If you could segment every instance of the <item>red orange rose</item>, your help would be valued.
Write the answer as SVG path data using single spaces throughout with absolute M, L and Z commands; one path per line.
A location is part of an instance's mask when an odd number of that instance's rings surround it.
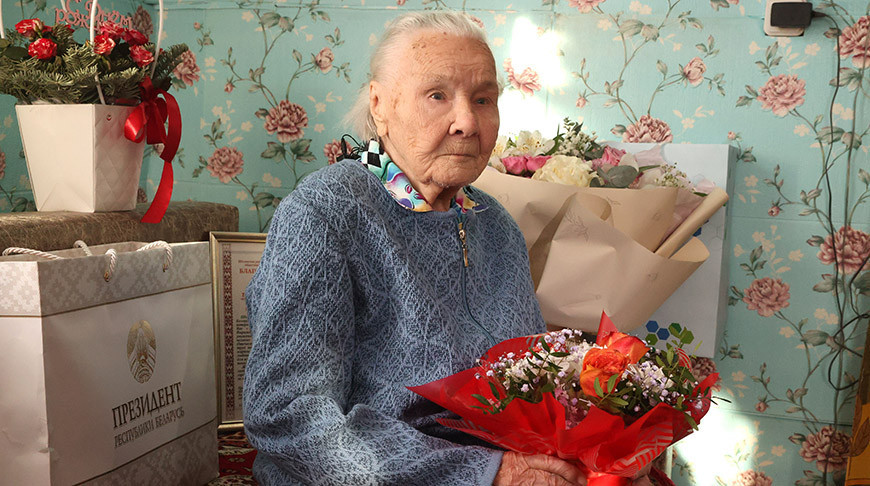
M 596 378 L 605 394 L 614 391 L 606 385 L 612 375 L 621 375 L 629 364 L 635 364 L 647 352 L 648 348 L 640 339 L 620 332 L 612 332 L 598 338 L 597 343 L 605 348 L 591 348 L 584 357 L 582 370 L 580 374 L 580 383 L 584 393 L 590 396 L 598 396 L 595 389 Z

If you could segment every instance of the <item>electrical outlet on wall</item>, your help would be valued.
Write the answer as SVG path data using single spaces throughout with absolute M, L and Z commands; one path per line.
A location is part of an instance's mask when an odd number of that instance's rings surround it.
M 804 34 L 805 28 L 801 27 L 788 28 L 784 27 L 776 27 L 771 25 L 771 12 L 774 4 L 779 4 L 797 2 L 806 3 L 808 0 L 767 0 L 763 28 L 766 35 L 778 37 L 785 37 L 800 36 Z

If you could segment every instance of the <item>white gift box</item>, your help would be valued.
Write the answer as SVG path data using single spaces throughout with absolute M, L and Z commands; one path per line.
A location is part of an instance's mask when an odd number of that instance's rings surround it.
M 703 225 L 697 237 L 707 248 L 711 256 L 651 315 L 646 326 L 632 333 L 643 338 L 649 333 L 659 333 L 661 339 L 669 339 L 667 329 L 671 323 L 678 323 L 692 332 L 695 339 L 687 350 L 701 357 L 715 357 L 726 323 L 728 283 L 727 252 L 725 240 L 726 208 L 722 208 Z M 690 180 L 701 175 L 732 195 L 733 188 L 728 175 L 736 162 L 737 149 L 727 144 L 663 144 L 662 153 L 665 160 L 687 174 Z M 608 143 L 608 145 L 634 153 L 652 148 L 655 144 L 623 143 Z
M 92 212 L 132 210 L 135 205 L 145 143 L 135 143 L 124 137 L 125 120 L 135 107 L 108 105 L 76 104 L 44 104 L 22 105 L 18 104 L 16 111 L 30 179 L 38 211 L 63 211 Z
M 94 484 L 203 484 L 218 475 L 214 348 L 208 242 L 173 244 L 170 265 L 164 248 L 137 251 L 143 243 L 123 243 L 91 247 L 95 255 L 86 257 L 80 249 L 53 252 L 64 259 L 50 260 L 27 254 L 0 258 L 0 339 L 6 345 L 0 356 L 0 468 L 3 484 L 41 485 Z M 117 251 L 117 260 L 112 270 L 106 252 L 111 247 Z

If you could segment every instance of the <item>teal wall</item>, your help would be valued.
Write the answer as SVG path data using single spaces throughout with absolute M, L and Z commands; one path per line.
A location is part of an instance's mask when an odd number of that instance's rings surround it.
M 817 18 L 804 37 L 774 39 L 762 33 L 762 0 L 519 0 L 515 1 L 325 0 L 316 5 L 283 2 L 173 1 L 167 10 L 167 43 L 186 42 L 193 51 L 185 89 L 173 91 L 183 110 L 184 132 L 173 198 L 215 201 L 239 206 L 242 231 L 265 231 L 277 203 L 306 175 L 328 163 L 324 150 L 345 132 L 339 122 L 366 77 L 369 50 L 385 23 L 403 11 L 424 8 L 464 8 L 484 22 L 501 68 L 509 57 L 518 86 L 510 85 L 501 101 L 503 130 L 536 129 L 552 135 L 561 117 L 580 118 L 603 138 L 633 141 L 639 132 L 678 143 L 729 143 L 739 148 L 729 224 L 731 296 L 725 341 L 715 363 L 722 375 L 720 396 L 727 398 L 680 447 L 675 472 L 677 484 L 796 485 L 841 484 L 848 448 L 856 387 L 846 387 L 858 374 L 867 320 L 853 321 L 856 312 L 867 312 L 868 304 L 854 295 L 870 286 L 870 271 L 858 272 L 855 262 L 870 251 L 870 211 L 864 201 L 867 196 L 868 144 L 870 83 L 858 57 L 842 58 L 843 83 L 833 106 L 833 127 L 828 119 L 836 67 L 835 39 L 824 36 L 831 23 Z M 24 208 L 19 198 L 30 198 L 11 99 L 0 101 L 0 153 L 6 169 L 0 171 L 0 210 Z M 843 318 L 824 276 L 835 273 L 822 239 L 845 226 L 850 227 L 844 248 L 849 289 L 840 293 Z M 870 9 L 868 0 L 830 1 L 825 9 L 841 27 L 854 26 Z M 141 186 L 152 197 L 162 168 L 155 158 L 147 159 Z M 287 136 L 267 129 L 269 109 L 278 112 L 283 99 L 294 105 L 281 125 Z M 318 66 L 315 57 L 325 48 L 335 56 L 330 68 Z M 22 8 L 6 1 L 3 18 L 19 20 Z M 823 175 L 824 163 L 831 164 L 831 211 Z M 521 75 L 528 63 L 538 74 L 539 86 Z M 22 7 L 28 13 L 39 6 L 31 1 Z

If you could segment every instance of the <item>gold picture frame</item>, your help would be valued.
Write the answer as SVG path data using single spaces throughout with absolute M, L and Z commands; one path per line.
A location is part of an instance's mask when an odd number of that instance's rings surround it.
M 210 247 L 213 307 L 218 428 L 220 432 L 241 430 L 243 426 L 242 403 L 242 390 L 244 375 L 244 368 L 251 345 L 251 334 L 248 326 L 244 292 L 259 264 L 265 245 L 267 235 L 259 233 L 210 232 Z

